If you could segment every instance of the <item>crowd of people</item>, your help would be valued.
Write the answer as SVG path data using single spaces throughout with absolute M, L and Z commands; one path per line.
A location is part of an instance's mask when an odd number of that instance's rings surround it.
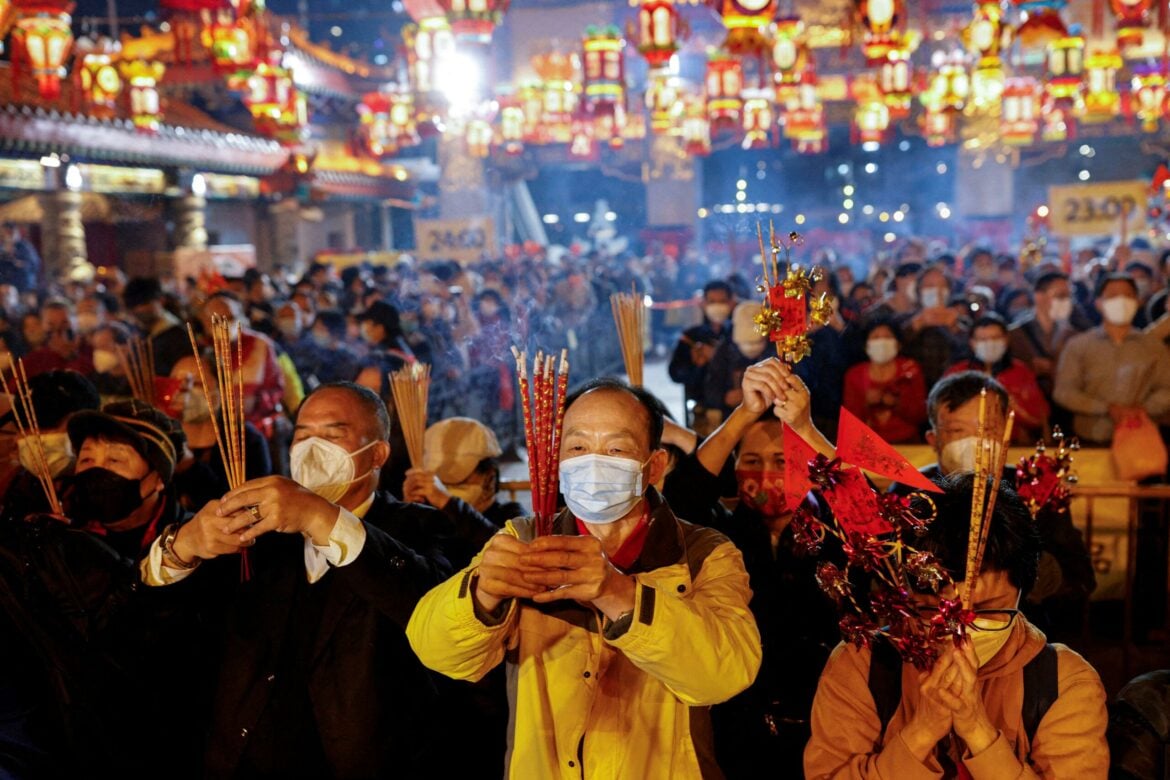
M 811 331 L 812 355 L 793 367 L 766 356 L 749 269 L 653 247 L 645 256 L 521 248 L 479 265 L 401 262 L 393 267 L 311 265 L 300 275 L 251 271 L 239 278 L 129 278 L 105 268 L 91 281 L 36 286 L 30 277 L 0 275 L 0 367 L 8 378 L 18 360 L 28 376 L 41 447 L 7 423 L 9 450 L 0 490 L 0 776 L 40 778 L 75 773 L 228 777 L 976 777 L 1142 777 L 1142 762 L 1157 752 L 1157 721 L 1142 705 L 1166 690 L 1164 676 L 1135 680 L 1111 722 L 1100 677 L 1073 649 L 1095 581 L 1088 550 L 1067 512 L 1029 512 L 1004 473 L 982 569 L 967 572 L 966 550 L 981 397 L 996 427 L 1014 410 L 1021 442 L 1032 443 L 1059 423 L 1093 445 L 1111 442 L 1114 426 L 1170 415 L 1166 303 L 1170 265 L 1123 246 L 1107 261 L 1089 257 L 1028 268 L 977 247 L 960 258 L 910 242 L 894 257 L 861 270 L 827 255 L 812 290 L 835 298 L 832 321 Z M 939 485 L 938 518 L 913 544 L 937 556 L 958 588 L 972 576 L 980 583 L 970 637 L 946 647 L 929 673 L 905 663 L 883 643 L 844 644 L 836 610 L 797 540 L 785 487 L 785 426 L 831 459 L 842 405 L 889 442 L 929 444 L 938 461 L 922 471 Z M 566 405 L 559 469 L 562 506 L 549 536 L 500 491 L 500 466 L 524 446 L 511 346 L 571 353 L 575 388 Z M 632 288 L 658 302 L 701 298 L 701 321 L 678 335 L 664 308 L 651 314 L 646 350 L 670 355 L 670 375 L 686 389 L 686 418 L 674 420 L 659 397 L 624 382 L 608 296 Z M 240 326 L 245 482 L 234 485 L 217 441 L 226 403 L 198 370 L 217 371 L 209 336 L 219 320 Z M 387 374 L 416 361 L 432 366 L 423 464 L 410 465 Z M 155 381 L 150 400 L 136 393 L 127 354 L 136 343 L 150 351 Z M 928 610 L 959 592 L 926 588 L 906 597 Z M 827 513 L 813 492 L 804 501 L 809 512 Z

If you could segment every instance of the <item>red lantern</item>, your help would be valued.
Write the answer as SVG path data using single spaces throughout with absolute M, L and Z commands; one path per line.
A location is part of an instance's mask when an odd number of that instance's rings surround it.
M 638 14 L 636 36 L 631 30 L 627 36 L 637 41 L 636 47 L 652 69 L 665 66 L 679 48 L 679 42 L 689 34 L 689 28 L 675 6 L 674 0 L 642 0 Z
M 1140 47 L 1143 42 L 1143 33 L 1148 23 L 1149 12 L 1153 4 L 1152 0 L 1110 0 L 1110 6 L 1115 16 L 1118 46 L 1124 54 L 1132 48 Z
M 1015 32 L 1015 37 L 1024 49 L 1038 49 L 1043 48 L 1068 35 L 1068 30 L 1059 12 L 1065 4 L 1064 0 L 1013 0 L 1014 4 L 1022 11 L 1023 19 Z
M 75 4 L 71 1 L 53 0 L 27 0 L 13 3 L 16 15 L 13 32 L 15 48 L 13 54 L 14 65 L 22 62 L 29 64 L 37 81 L 39 94 L 47 100 L 56 99 L 60 93 L 60 79 L 65 73 L 65 68 L 73 43 L 71 24 L 71 14 Z M 18 69 L 14 66 L 13 71 L 14 78 L 18 77 Z
M 120 62 L 121 73 L 128 86 L 132 121 L 138 130 L 147 133 L 157 132 L 162 118 L 161 105 L 157 85 L 165 73 L 165 65 L 157 61 L 134 60 Z
M 823 139 L 825 132 L 824 109 L 817 92 L 817 74 L 811 61 L 802 75 L 802 82 L 799 86 L 794 99 L 787 104 L 784 119 L 784 135 L 798 144 L 803 140 Z
M 194 59 L 196 41 L 200 40 L 204 19 L 215 13 L 228 8 L 228 0 L 160 0 L 160 5 L 164 12 L 171 29 L 174 45 L 174 58 L 176 62 L 189 63 Z
M 222 10 L 217 12 L 209 29 L 204 35 L 208 38 L 214 64 L 219 71 L 229 73 L 250 67 L 257 57 L 257 53 L 250 19 L 239 18 L 229 11 Z
M 526 130 L 526 120 L 524 110 L 519 99 L 515 97 L 502 98 L 499 116 L 499 135 L 500 145 L 505 155 L 514 156 L 523 153 Z
M 922 116 L 920 122 L 923 136 L 928 146 L 936 148 L 953 143 L 955 139 L 955 116 L 953 112 L 928 107 Z
M 769 44 L 766 33 L 778 7 L 778 0 L 709 0 L 712 8 L 720 15 L 728 33 L 723 45 L 725 50 L 736 56 L 758 56 L 767 51 Z
M 886 60 L 881 66 L 878 76 L 878 84 L 885 103 L 889 110 L 892 119 L 899 119 L 909 115 L 913 98 L 912 83 L 913 74 L 910 59 L 910 53 L 902 49 L 892 49 L 887 54 Z
M 529 139 L 541 143 L 570 143 L 573 137 L 572 126 L 578 106 L 578 95 L 573 81 L 580 65 L 576 56 L 552 52 L 532 57 L 532 65 L 540 79 L 540 108 L 533 116 L 526 110 L 526 117 L 536 125 Z
M 1003 92 L 1005 77 L 1001 54 L 1010 44 L 1012 28 L 1004 23 L 1003 12 L 998 0 L 983 0 L 976 6 L 974 19 L 964 32 L 967 48 L 978 58 L 971 79 L 971 103 L 974 108 L 984 110 L 991 109 L 997 106 Z
M 767 91 L 760 89 L 753 89 L 743 91 L 744 104 L 743 109 L 743 126 L 744 138 L 741 146 L 746 150 L 751 149 L 764 149 L 771 145 L 771 131 L 775 120 L 772 107 L 772 95 Z
M 743 104 L 741 97 L 743 86 L 742 66 L 739 61 L 725 53 L 711 53 L 707 66 L 706 82 L 708 119 L 713 133 L 717 133 L 723 130 L 738 127 Z
M 859 141 L 864 147 L 871 148 L 881 144 L 884 140 L 890 124 L 890 112 L 885 103 L 875 98 L 860 105 L 855 115 L 855 122 Z
M 883 63 L 891 50 L 901 45 L 901 37 L 894 28 L 900 21 L 905 12 L 903 0 L 858 0 L 858 10 L 864 31 L 863 53 L 869 66 L 875 67 Z
M 678 80 L 664 70 L 650 72 L 645 98 L 646 108 L 650 115 L 650 129 L 655 135 L 669 134 L 676 129 L 684 108 L 679 98 Z
M 364 95 L 357 108 L 359 116 L 359 137 L 363 151 L 377 160 L 395 153 L 397 148 L 390 126 L 391 99 L 387 93 L 373 92 Z
M 1047 50 L 1047 65 L 1046 94 L 1048 98 L 1068 108 L 1074 108 L 1080 104 L 1085 62 L 1085 39 L 1078 35 L 1064 37 L 1050 44 Z
M 447 20 L 456 39 L 481 44 L 490 44 L 494 30 L 502 20 L 511 0 L 437 0 L 444 10 Z
M 1132 113 L 1141 121 L 1143 131 L 1149 133 L 1157 132 L 1166 104 L 1166 76 L 1158 66 L 1148 65 L 1142 67 L 1136 67 L 1131 84 Z
M 1048 98 L 1045 102 L 1041 113 L 1042 117 L 1042 122 L 1040 134 L 1043 141 L 1048 142 L 1063 142 L 1075 135 L 1075 124 L 1071 111 L 1065 107 Z
M 701 98 L 696 96 L 687 99 L 682 128 L 682 138 L 685 151 L 688 155 L 701 157 L 709 155 L 711 151 L 710 127 L 704 102 Z
M 1013 78 L 1006 81 L 1002 97 L 1000 132 L 1002 140 L 1008 145 L 1031 145 L 1039 128 L 1040 88 L 1034 78 Z

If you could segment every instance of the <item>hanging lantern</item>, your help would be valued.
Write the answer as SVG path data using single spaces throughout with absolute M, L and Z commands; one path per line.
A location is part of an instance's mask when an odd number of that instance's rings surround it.
M 71 15 L 75 3 L 58 0 L 35 0 L 14 3 L 15 17 L 13 28 L 14 51 L 11 56 L 14 62 L 13 77 L 19 74 L 15 63 L 28 63 L 36 79 L 39 93 L 45 100 L 55 100 L 60 94 L 60 78 L 65 75 L 65 68 L 73 43 Z
M 797 153 L 803 155 L 814 155 L 821 154 L 827 151 L 828 147 L 827 136 L 827 129 L 822 125 L 817 131 L 799 139 L 794 144 L 794 148 Z
M 859 106 L 855 115 L 855 119 L 858 141 L 866 148 L 872 148 L 881 144 L 884 140 L 890 124 L 890 111 L 883 101 L 874 99 L 866 102 Z
M 150 133 L 157 132 L 162 118 L 160 99 L 157 87 L 165 72 L 165 65 L 157 61 L 133 60 L 120 62 L 121 74 L 128 87 L 132 122 L 139 131 Z
M 1041 49 L 1046 48 L 1056 41 L 1068 35 L 1068 30 L 1059 12 L 1066 4 L 1065 0 L 1012 0 L 1013 4 L 1021 11 L 1021 22 L 1015 31 L 1015 38 L 1024 50 Z
M 464 136 L 468 153 L 472 157 L 482 159 L 489 156 L 493 137 L 493 129 L 490 121 L 482 118 L 474 118 L 467 121 Z
M 526 81 L 518 86 L 516 93 L 516 99 L 521 109 L 524 122 L 523 131 L 523 140 L 527 142 L 538 142 L 541 137 L 542 126 L 541 121 L 544 110 L 544 102 L 542 85 L 536 81 Z
M 260 133 L 289 145 L 298 143 L 308 122 L 306 97 L 295 86 L 292 71 L 282 65 L 283 53 L 279 50 L 273 50 L 268 53 L 267 59 L 260 61 L 246 79 L 245 86 L 244 102 L 252 116 L 255 128 Z
M 499 139 L 500 147 L 507 156 L 516 156 L 524 152 L 524 141 L 526 133 L 526 122 L 524 110 L 518 97 L 508 97 L 500 100 L 501 105 L 499 115 Z
M 452 32 L 457 40 L 485 45 L 490 43 L 494 30 L 500 22 L 509 5 L 510 0 L 436 0 L 443 9 Z
M 537 123 L 532 140 L 542 143 L 570 143 L 572 138 L 572 124 L 578 105 L 578 96 L 574 81 L 579 68 L 579 62 L 576 56 L 553 52 L 532 57 L 532 66 L 540 78 L 541 90 L 541 109 L 535 116 Z
M 713 134 L 717 134 L 722 130 L 738 128 L 743 104 L 741 93 L 743 88 L 742 67 L 739 61 L 725 53 L 717 52 L 711 54 L 707 64 L 706 83 L 708 120 Z
M 1142 46 L 1144 37 L 1143 33 L 1148 24 L 1149 13 L 1153 5 L 1153 0 L 1109 0 L 1111 9 L 1115 17 L 1118 47 L 1123 54 Z
M 418 145 L 421 141 L 417 119 L 417 109 L 413 94 L 404 88 L 389 93 L 389 130 L 395 146 L 400 149 Z
M 803 74 L 794 99 L 786 105 L 783 123 L 785 137 L 797 142 L 806 137 L 815 137 L 823 133 L 824 125 L 823 106 L 817 93 L 817 77 L 815 67 L 810 60 Z
M 1131 101 L 1133 113 L 1141 122 L 1143 132 L 1150 133 L 1157 132 L 1166 106 L 1166 78 L 1160 67 L 1153 65 L 1147 65 L 1139 68 L 1135 66 L 1131 84 Z
M 160 5 L 170 26 L 174 44 L 173 53 L 175 61 L 187 64 L 192 62 L 196 53 L 195 43 L 200 40 L 204 25 L 204 20 L 217 11 L 226 8 L 227 4 L 225 0 L 160 0 Z
M 209 39 L 212 58 L 219 72 L 231 72 L 251 66 L 257 58 L 250 24 L 250 20 L 238 17 L 229 10 L 221 10 L 216 13 L 209 29 L 205 34 Z
M 681 40 L 689 35 L 689 28 L 675 6 L 674 0 L 641 0 L 638 15 L 636 33 L 628 30 L 628 37 L 637 41 L 636 48 L 652 69 L 665 66 L 678 49 Z
M 900 37 L 894 28 L 898 23 L 905 12 L 903 0 L 858 0 L 858 10 L 864 31 L 862 50 L 868 66 L 875 67 L 882 64 L 891 50 L 901 45 Z
M 912 71 L 909 51 L 902 49 L 892 49 L 881 66 L 878 76 L 878 86 L 892 119 L 900 119 L 909 115 L 913 98 L 912 83 Z
M 123 90 L 123 81 L 113 57 L 116 52 L 109 40 L 103 39 L 100 43 L 96 44 L 82 55 L 79 68 L 82 91 L 89 108 L 105 113 L 112 113 L 116 108 L 117 100 Z
M 686 101 L 685 113 L 682 126 L 682 139 L 685 151 L 688 155 L 702 157 L 709 155 L 711 151 L 710 125 L 708 120 L 706 107 L 703 100 L 698 97 L 692 97 Z
M 776 12 L 778 0 L 709 0 L 712 8 L 719 14 L 728 33 L 722 47 L 733 56 L 747 57 L 761 56 L 769 47 L 766 32 Z
M 1066 102 L 1070 107 L 1080 102 L 1085 62 L 1085 39 L 1079 35 L 1070 35 L 1055 41 L 1048 46 L 1046 62 L 1047 66 L 1046 93 L 1049 98 Z
M 679 90 L 678 79 L 665 70 L 650 71 L 645 98 L 645 104 L 650 117 L 650 130 L 656 135 L 669 134 L 676 129 L 683 112 L 684 107 L 679 99 Z
M 1040 134 L 1042 141 L 1052 143 L 1066 141 L 1075 135 L 1075 124 L 1071 111 L 1063 105 L 1056 102 L 1050 98 L 1046 98 L 1041 114 L 1042 120 Z
M 389 95 L 379 92 L 372 92 L 364 95 L 357 107 L 359 118 L 359 137 L 363 151 L 375 159 L 381 159 L 396 153 L 397 147 L 390 126 L 391 101 Z
M 921 116 L 920 122 L 922 134 L 928 147 L 936 148 L 948 145 L 955 142 L 956 120 L 955 112 L 928 107 Z
M 743 116 L 742 127 L 744 135 L 741 147 L 746 150 L 768 148 L 771 144 L 771 130 L 775 120 L 772 108 L 772 95 L 767 91 L 760 89 L 743 90 Z
M 810 57 L 809 50 L 804 37 L 804 24 L 798 17 L 786 17 L 776 22 L 772 50 L 772 60 L 773 78 L 776 91 L 775 99 L 778 105 L 785 105 L 794 97 L 800 85 L 802 76 Z
M 1117 91 L 1116 74 L 1123 64 L 1120 54 L 1116 51 L 1098 51 L 1090 52 L 1085 61 L 1085 89 L 1082 116 L 1082 121 L 1090 123 L 1099 123 L 1108 121 L 1120 114 L 1120 96 Z
M 624 133 L 626 125 L 626 112 L 623 104 L 597 106 L 592 112 L 594 128 L 593 137 L 597 143 L 606 143 L 613 149 L 620 149 L 624 144 Z
M 1039 128 L 1039 113 L 1040 91 L 1038 83 L 1032 78 L 1013 78 L 1006 81 L 1003 94 L 1000 130 L 1002 140 L 1008 145 L 1031 145 Z
M 963 110 L 970 96 L 971 88 L 970 78 L 959 58 L 953 58 L 942 64 L 931 78 L 926 92 L 922 97 L 923 104 L 929 103 L 936 111 L 959 112 Z
M 590 115 L 584 109 L 576 111 L 571 124 L 571 139 L 569 143 L 568 154 L 570 158 L 583 161 L 592 161 L 598 158 L 598 147 L 594 137 L 594 124 Z
M 620 104 L 624 105 L 625 97 L 624 63 L 623 56 L 624 40 L 619 30 L 611 26 L 602 28 L 589 26 L 583 40 L 583 82 L 585 101 L 588 106 L 595 109 Z
M 1006 77 L 1000 53 L 1010 45 L 1012 28 L 1004 23 L 1002 8 L 997 1 L 991 2 L 984 1 L 977 4 L 973 20 L 964 31 L 965 43 L 968 49 L 977 59 L 971 78 L 971 94 L 970 107 L 978 111 L 991 110 L 999 106 Z
M 451 29 L 445 17 L 441 16 L 434 16 L 421 19 L 417 23 L 404 26 L 402 32 L 411 86 L 421 95 L 429 95 L 436 91 L 435 74 L 455 52 L 455 44 Z

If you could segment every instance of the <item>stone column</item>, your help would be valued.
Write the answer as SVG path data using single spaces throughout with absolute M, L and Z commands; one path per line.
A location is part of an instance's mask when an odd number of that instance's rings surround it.
M 206 199 L 200 195 L 187 193 L 177 197 L 170 202 L 174 227 L 173 242 L 176 249 L 206 250 L 208 246 L 208 236 L 206 228 Z
M 61 189 L 41 196 L 44 213 L 42 234 L 46 277 L 50 279 L 69 275 L 75 272 L 82 273 L 90 269 L 82 217 L 82 193 L 68 189 Z

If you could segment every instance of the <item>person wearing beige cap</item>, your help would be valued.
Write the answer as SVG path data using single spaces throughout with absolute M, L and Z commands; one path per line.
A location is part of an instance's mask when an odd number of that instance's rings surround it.
M 501 503 L 498 499 L 500 445 L 493 431 L 478 421 L 468 417 L 453 417 L 435 423 L 425 432 L 423 468 L 408 470 L 404 489 L 404 500 L 429 504 L 443 511 L 453 518 L 469 509 L 487 519 L 495 529 L 502 528 L 507 521 L 524 515 L 522 507 L 514 502 Z

